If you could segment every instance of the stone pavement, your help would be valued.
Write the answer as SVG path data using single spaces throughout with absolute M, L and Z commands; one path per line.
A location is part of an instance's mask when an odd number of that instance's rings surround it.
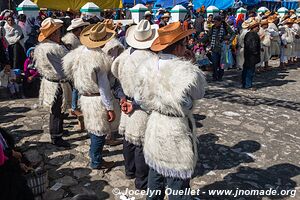
M 199 101 L 195 107 L 195 115 L 199 140 L 198 149 L 199 159 L 196 169 L 195 177 L 191 181 L 192 189 L 200 189 L 200 199 L 215 200 L 237 199 L 242 200 L 287 199 L 300 199 L 300 131 L 300 69 L 294 66 L 285 72 L 278 69 L 262 74 L 257 75 L 255 81 L 258 91 L 240 90 L 240 72 L 234 71 L 228 71 L 223 82 L 209 82 L 209 88 L 204 99 Z M 71 149 L 57 148 L 49 143 L 48 124 L 48 115 L 46 111 L 37 107 L 38 99 L 0 101 L 0 126 L 7 128 L 16 138 L 18 146 L 22 149 L 31 161 L 46 168 L 49 173 L 49 187 L 61 182 L 63 186 L 56 191 L 48 190 L 44 195 L 45 200 L 66 200 L 79 193 L 88 192 L 95 192 L 100 199 L 120 199 L 112 194 L 113 188 L 119 188 L 122 192 L 125 188 L 134 189 L 134 182 L 125 178 L 121 145 L 116 147 L 106 147 L 110 152 L 103 158 L 109 161 L 116 161 L 116 166 L 109 172 L 90 169 L 88 156 L 89 142 L 87 134 L 73 131 L 75 120 L 69 117 L 65 122 L 66 128 L 71 131 L 69 135 L 65 137 L 72 145 Z M 214 189 L 227 189 L 235 192 L 236 188 L 249 190 L 254 189 L 267 190 L 271 188 L 278 190 L 297 190 L 298 194 L 293 198 L 286 195 L 268 196 L 264 194 L 260 196 L 248 196 L 242 195 L 236 198 L 229 196 L 214 196 L 207 194 Z M 141 195 L 135 199 L 145 199 Z

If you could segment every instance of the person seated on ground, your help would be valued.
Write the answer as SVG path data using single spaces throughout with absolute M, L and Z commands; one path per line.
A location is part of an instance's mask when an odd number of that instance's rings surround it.
M 11 97 L 12 98 L 18 98 L 19 94 L 19 87 L 17 83 L 16 82 L 16 76 L 14 72 L 9 64 L 6 64 L 4 68 L 0 73 L 0 87 L 3 87 L 9 89 Z
M 0 128 L 0 159 L 0 175 L 0 186 L 1 190 L 0 195 L 0 199 L 6 200 L 35 200 L 31 190 L 27 185 L 26 180 L 23 175 L 25 173 L 32 169 L 32 168 L 23 163 L 24 159 L 21 153 L 16 151 L 15 150 L 14 140 L 4 129 Z
M 30 47 L 32 48 L 29 48 L 26 54 L 27 58 L 24 64 L 24 73 L 25 75 L 23 83 L 24 93 L 25 96 L 28 97 L 38 97 L 40 85 L 40 76 L 38 71 L 35 66 L 34 57 L 34 47 Z

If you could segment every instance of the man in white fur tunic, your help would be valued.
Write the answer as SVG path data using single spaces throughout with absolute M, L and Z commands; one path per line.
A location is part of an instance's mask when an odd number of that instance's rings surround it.
M 40 93 L 39 95 L 40 103 L 43 106 L 49 108 L 50 112 L 50 117 L 49 130 L 51 137 L 52 143 L 57 146 L 62 147 L 70 147 L 69 143 L 62 139 L 63 133 L 64 133 L 63 126 L 63 114 L 66 109 L 70 105 L 71 97 L 71 87 L 67 80 L 62 67 L 62 59 L 68 52 L 66 48 L 62 45 L 60 45 L 61 37 L 60 30 L 63 24 L 62 20 L 51 19 L 53 18 L 46 18 L 42 23 L 40 30 L 41 32 L 38 38 L 40 44 L 36 47 L 34 52 L 35 56 L 36 64 L 38 70 L 43 77 L 41 84 Z
M 120 82 L 127 99 L 121 101 L 123 112 L 121 118 L 121 123 L 119 129 L 120 134 L 124 135 L 123 147 L 123 151 L 126 176 L 129 178 L 135 178 L 135 187 L 138 189 L 147 189 L 148 175 L 149 169 L 145 162 L 143 151 L 144 139 L 146 125 L 148 118 L 148 113 L 140 107 L 134 99 L 135 90 L 137 90 L 139 86 L 135 83 L 136 77 L 140 75 L 134 71 L 141 67 L 150 67 L 152 66 L 147 66 L 141 63 L 147 58 L 148 60 L 152 56 L 156 57 L 156 55 L 148 50 L 157 36 L 157 25 L 150 25 L 149 21 L 145 20 L 141 20 L 138 25 L 131 26 L 127 31 L 126 36 L 126 42 L 130 47 L 115 60 L 112 67 L 112 73 Z
M 148 176 L 148 188 L 153 191 L 160 191 L 152 196 L 148 196 L 147 199 L 163 199 L 166 186 L 172 190 L 183 190 L 190 187 L 189 182 L 193 174 L 197 161 L 196 129 L 194 119 L 192 113 L 193 101 L 204 97 L 206 81 L 203 73 L 199 68 L 183 58 L 186 52 L 187 41 L 186 37 L 195 32 L 192 30 L 185 31 L 179 22 L 175 22 L 157 30 L 159 37 L 152 43 L 151 51 L 160 52 L 156 56 L 148 57 L 145 61 L 139 64 L 152 67 L 141 67 L 136 70 L 137 75 L 136 85 L 139 85 L 134 95 L 134 99 L 140 104 L 143 109 L 150 113 L 146 127 L 144 143 L 144 152 L 145 160 L 150 168 Z M 191 195 L 186 195 L 178 196 L 170 195 L 168 199 L 192 199 Z
M 115 35 L 115 31 L 107 28 L 104 23 L 100 23 L 86 27 L 81 33 L 80 40 L 83 45 L 72 51 L 64 57 L 63 61 L 64 69 L 71 68 L 75 88 L 77 88 L 81 96 L 80 101 L 81 109 L 83 114 L 85 127 L 89 133 L 91 141 L 89 154 L 91 161 L 90 167 L 94 169 L 103 169 L 112 168 L 115 162 L 108 162 L 102 159 L 103 148 L 106 136 L 111 133 L 111 124 L 115 119 L 115 109 L 113 104 L 114 100 L 112 93 L 108 76 L 111 67 L 112 61 L 111 57 L 106 54 L 102 49 Z

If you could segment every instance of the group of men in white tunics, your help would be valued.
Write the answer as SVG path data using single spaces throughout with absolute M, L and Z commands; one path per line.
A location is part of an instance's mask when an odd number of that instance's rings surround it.
M 261 16 L 255 18 L 253 17 L 246 20 L 242 25 L 242 29 L 238 36 L 237 67 L 242 68 L 244 61 L 244 38 L 246 34 L 249 30 L 249 25 L 252 20 L 257 20 L 260 24 L 260 29 L 258 33 L 260 37 L 261 43 L 261 62 L 257 64 L 257 71 L 265 71 L 270 69 L 269 63 L 270 59 L 280 58 L 280 67 L 284 69 L 289 65 L 297 62 L 300 57 L 300 46 L 299 48 L 300 40 L 300 18 L 298 18 L 292 9 L 290 12 L 282 17 L 275 13 L 268 11 Z

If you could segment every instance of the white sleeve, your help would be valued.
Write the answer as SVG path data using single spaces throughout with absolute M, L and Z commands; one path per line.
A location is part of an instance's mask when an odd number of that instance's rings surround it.
M 109 81 L 106 73 L 103 73 L 97 72 L 97 76 L 99 91 L 102 101 L 104 105 L 107 110 L 113 110 L 113 99 L 110 86 L 110 82 Z

